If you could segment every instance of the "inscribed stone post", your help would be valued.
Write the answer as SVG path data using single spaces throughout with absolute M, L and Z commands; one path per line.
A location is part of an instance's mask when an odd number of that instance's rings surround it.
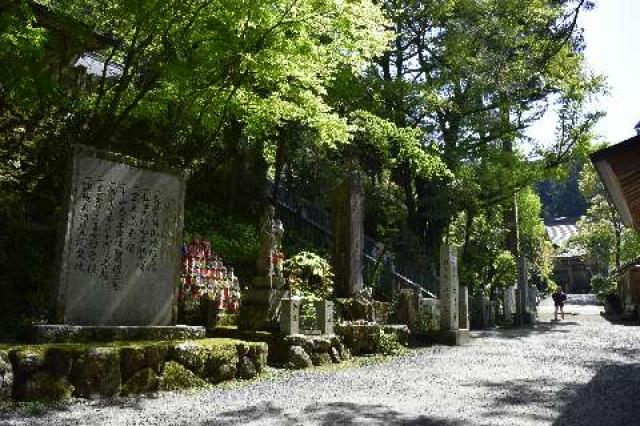
M 504 316 L 503 321 L 504 319 L 505 324 L 509 325 L 513 324 L 513 320 L 514 320 L 513 316 L 515 309 L 515 296 L 516 290 L 514 285 L 503 290 L 503 296 Z
M 518 257 L 518 271 L 517 275 L 518 283 L 518 287 L 516 307 L 517 313 L 517 323 L 520 325 L 530 323 L 530 319 L 528 305 L 528 289 L 527 266 L 526 258 L 523 256 Z
M 467 286 L 463 285 L 459 285 L 459 302 L 458 306 L 459 318 L 459 329 L 469 329 L 469 305 L 468 290 Z
M 459 286 L 457 268 L 457 258 L 454 247 L 443 245 L 440 252 L 440 280 L 439 284 L 440 288 L 441 312 L 441 330 L 459 330 Z
M 358 294 L 363 287 L 362 266 L 362 256 L 364 245 L 364 231 L 363 227 L 364 209 L 364 195 L 362 185 L 358 174 L 354 173 L 341 184 L 336 191 L 333 202 L 334 206 L 334 236 L 333 259 L 335 274 L 336 294 L 341 297 L 352 297 Z
M 182 237 L 183 207 L 185 180 L 181 174 L 165 173 L 134 166 L 135 160 L 77 145 L 74 153 L 70 183 L 67 223 L 61 266 L 58 306 L 65 324 L 105 326 L 150 326 L 169 325 L 173 321 L 175 294 L 179 271 L 179 243 Z
M 301 299 L 294 297 L 289 298 L 285 298 L 281 300 L 281 306 L 279 323 L 280 325 L 280 330 L 283 334 L 288 335 L 298 334 L 300 329 L 300 313 Z

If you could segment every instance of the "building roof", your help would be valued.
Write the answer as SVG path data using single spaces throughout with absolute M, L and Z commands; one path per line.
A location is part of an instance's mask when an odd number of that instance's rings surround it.
M 633 227 L 640 230 L 640 134 L 623 142 L 593 153 L 590 157 L 623 221 L 626 226 Z
M 74 64 L 74 67 L 84 68 L 87 74 L 96 77 L 102 77 L 106 60 L 102 56 L 92 52 L 86 52 L 78 58 Z M 122 76 L 123 70 L 122 65 L 112 62 L 107 65 L 105 76 L 107 78 L 118 78 Z
M 545 230 L 549 239 L 555 247 L 560 249 L 557 257 L 575 257 L 584 254 L 580 251 L 572 248 L 568 248 L 567 245 L 569 239 L 577 233 L 576 218 L 560 217 L 545 222 Z
M 640 267 L 640 257 L 635 258 L 629 261 L 617 268 L 612 271 L 611 274 L 613 277 L 619 276 L 634 268 Z

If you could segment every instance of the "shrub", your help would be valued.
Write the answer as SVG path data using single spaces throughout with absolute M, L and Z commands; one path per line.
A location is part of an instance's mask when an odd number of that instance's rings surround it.
M 406 348 L 399 342 L 398 338 L 395 334 L 391 333 L 386 333 L 383 329 L 379 329 L 379 335 L 377 345 L 377 351 L 384 355 L 395 355 L 400 354 L 406 351 Z
M 332 295 L 334 283 L 333 280 L 334 275 L 331 267 L 327 260 L 316 254 L 311 252 L 302 252 L 284 261 L 283 267 L 285 276 L 288 280 L 293 294 L 300 295 L 311 298 L 326 299 Z
M 594 275 L 591 279 L 592 292 L 595 293 L 599 301 L 602 302 L 608 297 L 615 296 L 617 292 L 617 284 L 615 280 L 609 277 L 605 277 L 601 275 Z

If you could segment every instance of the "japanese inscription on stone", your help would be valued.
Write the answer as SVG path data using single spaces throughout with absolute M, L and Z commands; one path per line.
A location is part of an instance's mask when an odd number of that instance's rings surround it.
M 64 308 L 64 320 L 67 324 L 90 325 L 169 325 L 172 318 L 172 305 L 179 261 L 178 243 L 182 229 L 184 180 L 182 176 L 151 171 L 114 161 L 111 154 L 100 154 L 85 147 L 77 147 L 74 157 L 67 230 L 61 276 L 60 300 Z
M 455 252 L 455 248 L 448 246 L 442 246 L 440 256 L 440 289 L 441 311 L 441 330 L 455 330 L 459 329 L 459 299 L 459 284 L 457 268 L 457 257 Z

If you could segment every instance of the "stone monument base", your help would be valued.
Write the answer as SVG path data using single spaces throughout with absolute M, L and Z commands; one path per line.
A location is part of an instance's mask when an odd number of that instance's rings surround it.
M 468 329 L 459 329 L 457 330 L 442 330 L 429 332 L 428 336 L 431 341 L 435 343 L 442 344 L 450 346 L 458 346 L 465 345 L 470 343 L 471 337 Z
M 281 300 L 288 292 L 285 287 L 285 282 L 284 278 L 278 277 L 258 277 L 254 279 L 251 287 L 242 294 L 241 304 L 237 319 L 238 329 L 278 331 L 279 327 L 279 317 Z
M 30 330 L 31 340 L 37 343 L 79 343 L 125 341 L 152 341 L 198 339 L 202 339 L 206 337 L 205 327 L 180 325 L 174 326 L 86 326 L 64 325 L 33 325 Z

